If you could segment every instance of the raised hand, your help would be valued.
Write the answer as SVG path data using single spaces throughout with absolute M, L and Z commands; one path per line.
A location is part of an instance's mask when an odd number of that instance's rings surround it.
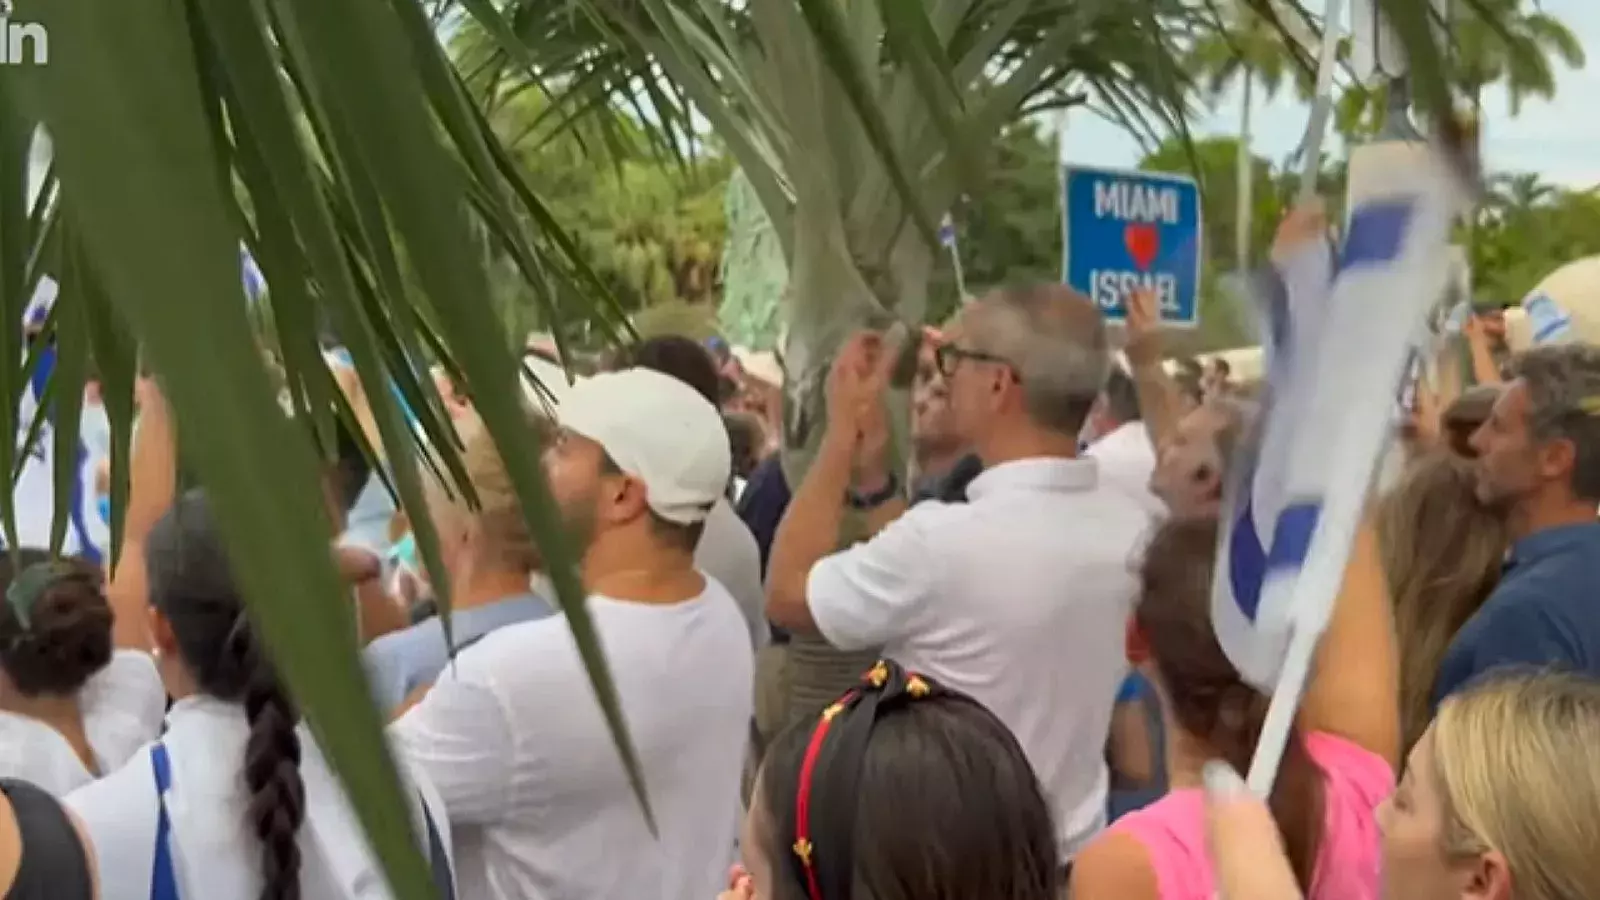
M 1126 344 L 1124 349 L 1131 364 L 1136 365 L 1159 361 L 1162 354 L 1160 331 L 1159 301 L 1155 292 L 1147 288 L 1139 288 L 1128 295 L 1126 302 Z
M 1226 762 L 1214 761 L 1205 766 L 1208 835 L 1219 897 L 1223 900 L 1299 900 L 1301 895 L 1276 825 L 1266 804 L 1249 791 L 1242 779 Z
M 878 332 L 864 331 L 856 334 L 842 345 L 832 365 L 827 384 L 827 406 L 830 427 L 843 428 L 859 433 L 862 420 L 869 407 L 882 393 L 879 377 L 884 349 L 883 336 Z
M 1271 259 L 1280 266 L 1286 260 L 1293 257 L 1312 241 L 1327 241 L 1329 233 L 1329 228 L 1325 204 L 1319 197 L 1295 207 L 1278 227 L 1271 252 Z

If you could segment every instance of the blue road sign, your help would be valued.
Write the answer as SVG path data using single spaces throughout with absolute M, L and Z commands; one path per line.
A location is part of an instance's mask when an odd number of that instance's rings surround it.
M 1202 241 L 1202 222 L 1199 191 L 1193 179 L 1173 174 L 1114 170 L 1064 165 L 1064 282 L 1093 299 L 1108 319 L 1119 320 L 1125 318 L 1125 298 L 1138 287 L 1154 289 L 1160 301 L 1161 318 L 1170 325 L 1197 325 Z

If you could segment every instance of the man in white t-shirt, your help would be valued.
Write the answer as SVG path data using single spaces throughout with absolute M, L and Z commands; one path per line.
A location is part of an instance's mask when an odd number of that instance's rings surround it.
M 1103 753 L 1114 699 L 1124 673 L 1123 636 L 1136 585 L 1129 566 L 1148 517 L 1119 492 L 1100 484 L 1095 460 L 1077 458 L 1077 436 L 1105 382 L 1109 361 L 1105 327 L 1092 301 L 1060 285 L 999 290 L 966 307 L 938 350 L 938 365 L 948 385 L 953 426 L 982 459 L 986 469 L 969 485 L 967 505 L 925 502 L 909 510 L 868 541 L 839 553 L 832 552 L 846 501 L 858 507 L 888 506 L 895 485 L 884 469 L 881 400 L 890 349 L 874 350 L 871 336 L 857 337 L 841 354 L 830 377 L 828 426 L 815 462 L 791 501 L 773 547 L 768 576 L 769 616 L 780 627 L 819 634 L 843 650 L 885 645 L 884 654 L 977 698 L 1011 728 L 1030 760 L 1052 805 L 1064 864 L 1102 827 L 1108 779 Z
M 462 897 L 474 900 L 637 900 L 705 900 L 724 886 L 736 834 L 739 780 L 751 710 L 752 654 L 746 624 L 725 589 L 694 568 L 694 550 L 706 517 L 725 489 L 731 465 L 727 439 L 717 410 L 685 384 L 657 371 L 632 369 L 596 376 L 574 387 L 557 409 L 558 436 L 543 460 L 556 501 L 579 548 L 590 613 L 638 760 L 656 828 L 653 834 L 626 775 L 564 616 L 502 627 L 460 655 L 423 700 L 390 729 L 406 756 L 440 790 L 453 827 Z
M 1084 454 L 1097 460 L 1101 483 L 1123 493 L 1129 501 L 1144 510 L 1153 518 L 1164 518 L 1167 513 L 1165 506 L 1149 487 L 1156 465 L 1156 451 L 1150 433 L 1142 419 L 1137 390 L 1132 377 L 1119 366 L 1113 364 L 1105 389 L 1090 418 L 1090 425 L 1095 435 Z
M 770 628 L 765 617 L 765 594 L 762 580 L 760 552 L 753 534 L 724 495 L 706 518 L 695 556 L 695 564 L 705 574 L 720 583 L 737 602 L 750 630 L 752 647 L 758 650 L 769 642 Z M 618 367 L 650 369 L 670 376 L 689 386 L 713 405 L 718 404 L 721 384 L 717 363 L 708 347 L 678 334 L 649 338 L 628 348 L 618 361 Z M 728 434 L 725 421 L 722 433 Z

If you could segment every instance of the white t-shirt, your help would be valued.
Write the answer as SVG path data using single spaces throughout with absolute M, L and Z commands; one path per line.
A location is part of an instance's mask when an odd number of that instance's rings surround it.
M 460 654 L 421 703 L 390 728 L 398 747 L 439 788 L 452 822 L 463 900 L 705 900 L 722 890 L 733 857 L 742 761 L 752 708 L 753 658 L 745 625 L 725 590 L 710 578 L 702 596 L 679 604 L 644 604 L 591 595 L 587 602 L 640 764 L 658 831 L 652 835 L 628 780 L 564 616 L 506 626 Z
M 1126 672 L 1124 631 L 1136 588 L 1131 563 L 1149 518 L 1120 492 L 1098 483 L 1096 461 L 1040 458 L 991 466 L 969 485 L 967 505 L 922 502 L 868 541 L 821 561 L 809 573 L 807 595 L 810 611 L 825 639 L 840 649 L 855 650 L 883 644 L 885 655 L 978 699 L 1009 727 L 1025 751 L 1052 805 L 1064 862 L 1102 828 L 1108 779 L 1103 750 L 1115 696 Z
M 751 636 L 752 647 L 758 650 L 769 642 L 770 630 L 765 610 L 766 597 L 761 571 L 759 548 L 752 533 L 728 502 L 720 499 L 706 519 L 704 530 L 696 549 L 695 564 L 703 573 L 717 580 L 732 596 L 745 619 Z
M 162 741 L 169 755 L 172 782 L 166 796 L 173 867 L 181 900 L 254 900 L 261 894 L 260 845 L 247 819 L 248 797 L 241 775 L 249 729 L 242 706 L 197 695 L 174 703 Z M 66 804 L 80 817 L 94 844 L 102 900 L 149 900 L 159 809 L 149 746 L 145 747 L 118 771 L 67 796 Z M 343 790 L 305 725 L 299 728 L 302 756 L 299 769 L 305 786 L 306 813 L 297 838 L 302 856 L 301 883 L 305 900 L 384 900 L 392 895 Z M 434 791 L 416 779 L 406 788 L 411 797 L 418 835 L 424 834 L 422 811 L 425 802 L 448 848 L 449 827 Z
M 100 774 L 108 773 L 122 766 L 142 746 L 159 735 L 166 708 L 167 696 L 154 662 L 146 653 L 119 649 L 105 668 L 90 678 L 79 692 L 79 704 L 86 736 Z M 24 715 L 0 711 L 0 776 L 25 780 L 59 797 L 93 781 L 97 774 L 89 771 L 65 737 L 52 726 Z
M 1156 451 L 1148 430 L 1142 421 L 1131 421 L 1123 424 L 1092 443 L 1085 452 L 1085 456 L 1093 458 L 1098 462 L 1100 482 L 1107 487 L 1122 493 L 1151 516 L 1164 519 L 1168 513 L 1165 504 L 1151 491 L 1149 485 L 1157 463 Z

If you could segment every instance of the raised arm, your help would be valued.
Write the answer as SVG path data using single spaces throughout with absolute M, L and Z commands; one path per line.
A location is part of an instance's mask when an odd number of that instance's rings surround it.
M 151 644 L 147 621 L 148 589 L 144 551 L 145 543 L 154 526 L 173 504 L 177 483 L 177 457 L 175 436 L 167 403 L 153 379 L 145 378 L 138 383 L 139 419 L 133 442 L 128 507 L 125 514 L 122 546 L 116 569 L 108 569 L 107 595 L 114 614 L 113 640 L 117 648 L 148 650 Z
M 1400 748 L 1398 652 L 1389 593 L 1381 562 L 1375 529 L 1369 520 L 1357 534 L 1336 605 L 1317 654 L 1312 675 L 1299 711 L 1299 725 L 1305 732 L 1328 732 L 1347 739 L 1398 767 Z
M 1163 365 L 1164 348 L 1159 329 L 1158 301 L 1153 291 L 1139 290 L 1129 297 L 1126 323 L 1128 339 L 1124 349 L 1139 402 L 1141 416 L 1153 445 L 1158 451 L 1169 442 L 1176 433 L 1183 411 L 1181 389 L 1174 378 L 1168 374 Z

